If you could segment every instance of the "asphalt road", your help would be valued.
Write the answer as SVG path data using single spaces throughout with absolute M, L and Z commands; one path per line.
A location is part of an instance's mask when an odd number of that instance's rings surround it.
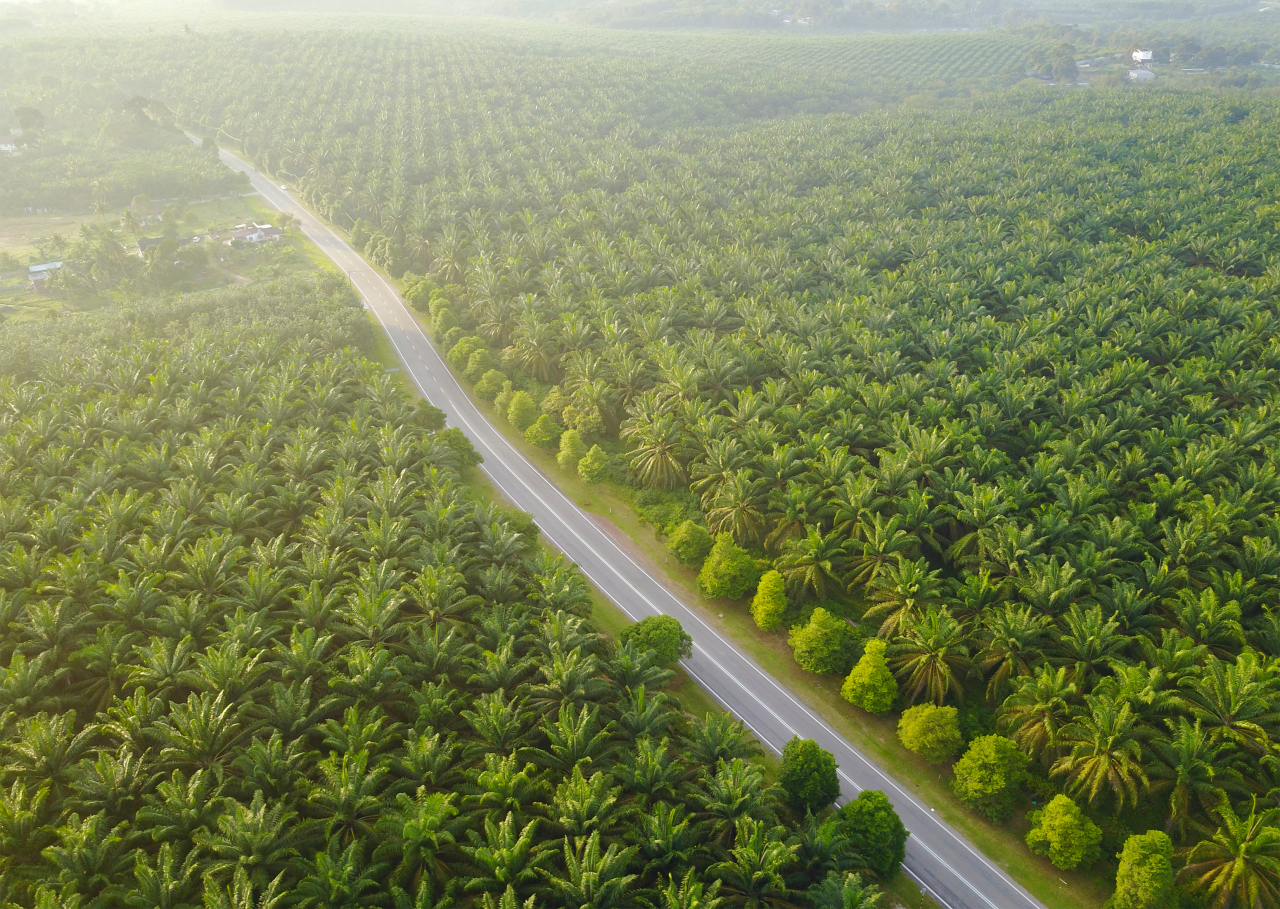
M 839 734 L 685 604 L 614 542 L 593 517 L 579 508 L 492 426 L 462 389 L 392 284 L 286 190 L 224 150 L 222 162 L 245 174 L 270 205 L 296 216 L 304 233 L 345 272 L 389 338 L 404 368 L 423 395 L 466 433 L 484 459 L 481 469 L 515 506 L 533 515 L 545 538 L 579 566 L 580 570 L 634 621 L 656 613 L 675 616 L 694 640 L 693 656 L 682 664 L 689 675 L 754 732 L 764 745 L 777 753 L 792 736 L 813 739 L 836 756 L 844 801 L 864 789 L 884 790 L 910 832 L 904 871 L 945 909 L 1042 909 L 1042 905 L 962 837 Z

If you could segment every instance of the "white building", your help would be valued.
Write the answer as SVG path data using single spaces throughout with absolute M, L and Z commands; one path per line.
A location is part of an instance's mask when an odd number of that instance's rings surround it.
M 1132 58 L 1135 63 L 1142 64 L 1153 62 L 1153 51 L 1144 49 L 1135 49 L 1132 54 Z
M 1149 70 L 1143 69 L 1138 69 L 1129 71 L 1129 78 L 1135 82 L 1148 82 L 1156 79 L 1156 74 Z
M 225 242 L 229 244 L 236 240 L 251 243 L 258 243 L 274 241 L 280 239 L 283 235 L 283 231 L 268 224 L 259 224 L 255 223 L 250 226 L 241 226 L 231 233 Z

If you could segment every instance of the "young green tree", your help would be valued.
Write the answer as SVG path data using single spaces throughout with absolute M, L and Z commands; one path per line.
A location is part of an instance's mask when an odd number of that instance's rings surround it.
M 507 380 L 506 376 L 500 371 L 496 369 L 489 369 L 475 385 L 475 393 L 484 400 L 493 400 L 499 394 Z
M 542 415 L 530 426 L 526 429 L 524 434 L 527 442 L 541 448 L 551 448 L 555 446 L 563 430 L 547 415 Z
M 715 541 L 701 568 L 698 578 L 698 586 L 701 593 L 710 598 L 741 599 L 757 581 L 757 572 L 754 561 L 748 553 L 736 544 L 728 532 L 716 535 Z
M 643 650 L 651 650 L 655 652 L 658 664 L 663 666 L 691 656 L 693 640 L 683 629 L 679 621 L 672 616 L 660 615 L 647 617 L 636 623 L 626 626 L 619 635 L 620 642 L 624 644 L 630 642 L 635 644 Z
M 525 391 L 521 390 L 516 392 L 511 398 L 506 413 L 508 421 L 519 431 L 523 433 L 531 427 L 538 418 L 537 406 L 531 395 Z
M 516 392 L 511 381 L 507 380 L 503 384 L 493 401 L 496 412 L 501 416 L 507 416 L 511 401 Z
M 1119 856 L 1119 865 L 1116 877 L 1116 888 L 1110 904 L 1111 909 L 1162 909 L 1176 904 L 1174 891 L 1173 842 L 1164 831 L 1150 830 L 1145 833 L 1132 835 L 1127 839 Z
M 822 748 L 813 740 L 794 737 L 784 747 L 778 781 L 786 796 L 787 803 L 798 812 L 809 812 L 815 814 L 827 807 L 839 796 L 840 788 L 834 756 Z
M 771 630 L 781 625 L 789 605 L 786 593 L 785 579 L 777 570 L 771 570 L 764 573 L 759 582 L 751 606 L 751 613 L 758 627 L 763 630 Z
M 893 672 L 889 669 L 885 655 L 888 644 L 878 639 L 872 639 L 865 642 L 863 654 L 846 678 L 841 690 L 844 699 L 872 714 L 883 714 L 889 711 L 897 699 L 898 687 Z
M 965 753 L 954 766 L 953 789 L 958 797 L 970 807 L 995 821 L 1000 821 L 1011 815 L 1018 790 L 1026 776 L 1026 769 L 1030 759 L 1010 740 L 1000 735 L 989 735 L 974 739 Z
M 463 336 L 447 351 L 446 360 L 454 370 L 461 372 L 467 368 L 472 354 L 479 351 L 488 349 L 482 338 L 474 336 Z
M 713 544 L 711 534 L 701 525 L 687 519 L 668 534 L 667 545 L 668 551 L 684 564 L 691 566 L 699 565 L 706 558 Z
M 1048 857 L 1055 866 L 1063 870 L 1071 870 L 1082 865 L 1090 865 L 1100 857 L 1101 830 L 1087 818 L 1071 798 L 1060 793 L 1044 809 L 1033 812 L 1030 817 L 1033 826 L 1026 836 L 1027 845 L 1034 853 Z
M 578 474 L 589 483 L 601 483 L 607 478 L 609 464 L 607 455 L 600 446 L 597 444 L 592 446 L 578 464 Z
M 939 707 L 933 704 L 921 704 L 904 711 L 898 723 L 898 736 L 904 746 L 932 763 L 943 763 L 955 756 L 964 743 L 960 732 L 957 711 L 953 706 Z
M 463 372 L 464 378 L 473 383 L 478 382 L 482 376 L 491 370 L 495 370 L 499 364 L 490 351 L 486 347 L 472 351 L 468 358 Z
M 578 464 L 588 451 L 577 430 L 569 429 L 564 432 L 560 438 L 559 450 L 557 456 L 557 463 L 563 470 L 572 471 L 576 470 Z
M 863 790 L 856 799 L 850 801 L 839 810 L 840 828 L 849 841 L 851 852 L 865 858 L 868 867 L 886 880 L 896 875 L 905 857 L 905 848 L 908 832 L 884 793 L 876 790 Z
M 790 629 L 789 642 L 798 665 L 809 671 L 822 674 L 846 674 L 859 658 L 862 639 L 856 630 L 845 621 L 819 606 L 813 610 L 808 624 Z

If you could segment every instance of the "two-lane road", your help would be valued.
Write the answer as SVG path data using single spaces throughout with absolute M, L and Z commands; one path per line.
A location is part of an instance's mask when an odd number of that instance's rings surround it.
M 304 233 L 345 272 L 387 334 L 405 369 L 421 393 L 467 434 L 484 459 L 482 470 L 514 505 L 532 514 L 547 540 L 574 561 L 583 573 L 633 620 L 660 613 L 675 616 L 694 639 L 693 656 L 683 664 L 688 673 L 777 753 L 792 736 L 814 739 L 836 756 L 845 800 L 865 789 L 884 790 L 910 832 L 905 866 L 906 872 L 946 909 L 1042 909 L 1041 904 L 752 661 L 621 549 L 590 515 L 581 510 L 492 426 L 462 389 L 393 286 L 342 239 L 285 190 L 235 156 L 223 151 L 222 161 L 249 176 L 254 188 L 273 206 L 297 217 Z

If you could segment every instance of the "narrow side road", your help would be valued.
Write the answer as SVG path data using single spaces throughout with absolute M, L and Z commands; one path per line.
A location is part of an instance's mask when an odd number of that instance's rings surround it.
M 581 571 L 634 621 L 656 613 L 675 616 L 694 640 L 693 656 L 683 664 L 686 671 L 776 753 L 792 736 L 813 739 L 836 756 L 844 800 L 864 789 L 884 790 L 911 833 L 907 846 L 905 872 L 946 909 L 1042 909 L 1042 905 L 776 681 L 622 550 L 598 525 L 516 449 L 485 418 L 453 376 L 394 287 L 342 239 L 284 189 L 224 149 L 220 159 L 233 169 L 248 174 L 253 186 L 269 204 L 296 217 L 304 233 L 345 272 L 391 341 L 405 369 L 424 396 L 467 434 L 484 459 L 482 469 L 502 493 L 517 507 L 532 514 L 547 540 L 578 565 Z

